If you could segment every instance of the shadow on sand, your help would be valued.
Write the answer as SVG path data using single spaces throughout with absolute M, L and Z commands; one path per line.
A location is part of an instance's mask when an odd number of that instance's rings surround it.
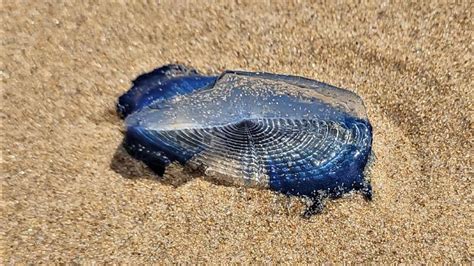
M 183 171 L 181 166 L 177 165 L 170 165 L 163 176 L 161 176 L 152 171 L 149 167 L 142 162 L 133 158 L 131 155 L 129 155 L 121 143 L 116 149 L 110 164 L 111 169 L 125 178 L 134 180 L 139 179 L 146 179 L 155 180 L 160 182 L 166 185 L 170 185 L 176 187 L 184 184 L 192 179 L 196 177 L 186 171 Z

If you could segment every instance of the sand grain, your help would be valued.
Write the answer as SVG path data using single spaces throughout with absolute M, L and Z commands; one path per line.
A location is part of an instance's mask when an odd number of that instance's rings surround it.
M 472 256 L 472 181 L 471 177 L 473 68 L 472 47 L 472 5 L 469 1 L 456 5 L 426 3 L 395 6 L 390 4 L 302 5 L 283 2 L 270 5 L 240 1 L 217 4 L 163 3 L 149 5 L 102 2 L 95 4 L 49 1 L 36 4 L 17 1 L 2 2 L 1 88 L 2 202 L 2 258 L 5 263 L 50 261 L 147 262 L 219 262 L 323 262 L 328 261 L 379 262 L 408 261 L 413 262 L 470 261 Z M 374 130 L 374 150 L 377 156 L 371 172 L 375 195 L 373 203 L 366 203 L 360 195 L 329 202 L 324 212 L 308 221 L 300 218 L 304 203 L 265 191 L 221 186 L 195 179 L 176 187 L 156 180 L 144 167 L 127 157 L 120 150 L 122 123 L 115 114 L 114 105 L 118 96 L 129 88 L 131 80 L 139 74 L 166 63 L 184 63 L 208 73 L 231 69 L 261 70 L 306 76 L 353 90 L 364 98 Z

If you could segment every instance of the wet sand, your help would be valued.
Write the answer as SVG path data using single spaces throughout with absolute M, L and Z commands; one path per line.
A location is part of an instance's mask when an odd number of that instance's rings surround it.
M 1 89 L 2 200 L 1 251 L 3 263 L 38 262 L 271 262 L 303 263 L 326 262 L 469 262 L 473 255 L 472 216 L 472 126 L 473 65 L 472 46 L 472 5 L 467 0 L 461 5 L 412 4 L 400 5 L 345 5 L 253 4 L 245 1 L 217 4 L 164 3 L 147 5 L 103 3 L 89 6 L 80 2 L 60 4 L 55 1 L 39 4 L 9 1 L 2 4 Z M 172 175 L 160 182 L 142 165 L 127 156 L 120 147 L 123 123 L 115 114 L 115 99 L 130 87 L 130 81 L 140 74 L 167 63 L 180 63 L 192 66 L 205 73 L 217 73 L 225 69 L 259 70 L 305 76 L 355 91 L 364 99 L 374 130 L 374 151 L 377 157 L 369 173 L 375 194 L 373 202 L 367 203 L 359 194 L 327 202 L 324 212 L 307 220 L 301 218 L 305 201 L 259 190 L 223 186 L 198 179 L 180 182 L 181 177 Z

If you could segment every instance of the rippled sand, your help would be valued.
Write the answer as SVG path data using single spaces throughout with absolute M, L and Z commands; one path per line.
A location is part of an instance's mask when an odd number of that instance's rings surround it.
M 472 220 L 472 183 L 471 172 L 473 83 L 472 28 L 472 5 L 467 1 L 462 5 L 389 5 L 303 6 L 295 4 L 252 4 L 242 1 L 217 5 L 174 3 L 122 5 L 104 1 L 98 6 L 79 3 L 59 4 L 55 1 L 36 5 L 10 1 L 2 3 L 1 89 L 2 199 L 1 252 L 4 263 L 53 261 L 76 262 L 220 262 L 324 262 L 328 261 L 377 262 L 412 262 L 469 261 L 473 255 Z M 166 63 L 184 63 L 206 73 L 216 73 L 226 69 L 260 70 L 306 76 L 355 91 L 364 99 L 374 130 L 374 151 L 377 156 L 370 173 L 375 194 L 373 203 L 366 203 L 359 194 L 328 202 L 324 212 L 307 220 L 301 218 L 305 202 L 266 191 L 222 186 L 198 179 L 187 180 L 173 172 L 160 183 L 145 167 L 131 159 L 121 150 L 122 122 L 115 114 L 115 101 L 137 75 Z

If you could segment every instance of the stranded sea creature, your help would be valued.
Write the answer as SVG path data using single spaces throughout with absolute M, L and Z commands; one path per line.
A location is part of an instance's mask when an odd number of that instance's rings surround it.
M 322 211 L 322 200 L 328 197 L 335 198 L 353 190 L 360 191 L 369 200 L 372 196 L 371 187 L 363 173 L 371 152 L 372 130 L 361 98 L 352 92 L 313 80 L 300 77 L 259 72 L 226 71 L 219 76 L 206 76 L 198 74 L 195 70 L 179 65 L 166 65 L 151 72 L 138 77 L 129 91 L 120 97 L 117 106 L 118 113 L 125 119 L 126 131 L 124 146 L 129 154 L 145 163 L 161 176 L 169 164 L 177 162 L 207 178 L 228 184 L 265 188 L 291 195 L 306 196 L 313 200 L 313 204 L 307 211 L 308 215 Z

